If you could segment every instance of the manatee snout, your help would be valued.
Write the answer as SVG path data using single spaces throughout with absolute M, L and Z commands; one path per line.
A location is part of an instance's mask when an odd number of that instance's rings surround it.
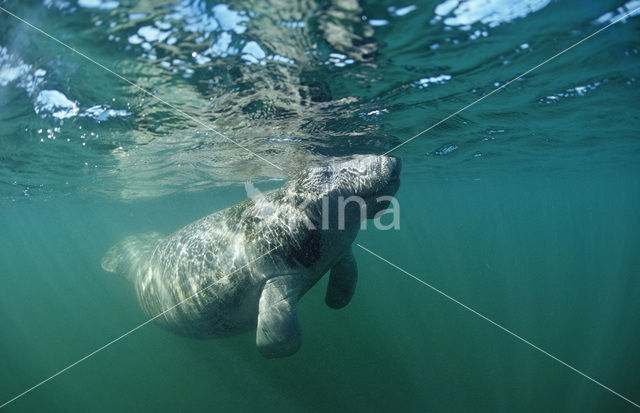
M 399 188 L 400 184 L 400 175 L 402 168 L 402 159 L 398 157 L 392 156 L 386 156 L 382 158 L 388 163 L 388 167 L 391 172 L 387 184 L 386 192 L 387 192 L 391 195 L 395 194 Z

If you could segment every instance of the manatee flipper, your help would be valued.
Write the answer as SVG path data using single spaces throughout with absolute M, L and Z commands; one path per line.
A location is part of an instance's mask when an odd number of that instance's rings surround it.
M 299 280 L 295 279 L 300 275 L 282 275 L 268 280 L 263 288 L 259 303 L 259 309 L 256 336 L 256 342 L 258 351 L 267 358 L 284 357 L 294 354 L 299 348 L 301 344 L 301 332 L 297 316 L 296 306 L 300 295 Z
M 326 292 L 325 301 L 328 306 L 335 309 L 339 309 L 347 305 L 354 294 L 357 281 L 357 264 L 351 250 L 330 269 L 330 277 L 328 287 Z

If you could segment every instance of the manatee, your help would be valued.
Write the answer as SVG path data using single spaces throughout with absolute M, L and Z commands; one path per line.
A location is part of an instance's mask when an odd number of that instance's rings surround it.
M 153 233 L 127 237 L 108 251 L 102 261 L 102 267 L 107 271 L 121 274 L 134 284 L 138 301 L 144 312 L 165 328 L 186 336 L 202 338 L 224 337 L 255 329 L 257 350 L 267 358 L 293 355 L 301 346 L 301 331 L 296 309 L 298 301 L 325 273 L 330 272 L 325 301 L 329 307 L 337 309 L 346 306 L 354 293 L 357 279 L 357 266 L 351 246 L 364 219 L 372 219 L 386 210 L 400 183 L 401 159 L 389 156 L 359 155 L 346 159 L 335 159 L 322 165 L 308 168 L 276 190 L 253 196 L 233 206 L 204 217 L 167 236 Z

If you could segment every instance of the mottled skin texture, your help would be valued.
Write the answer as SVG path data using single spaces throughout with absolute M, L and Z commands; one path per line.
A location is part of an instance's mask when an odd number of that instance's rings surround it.
M 387 207 L 387 203 L 377 202 L 376 197 L 394 194 L 399 186 L 400 159 L 373 155 L 333 161 L 325 166 L 308 169 L 277 190 L 250 198 L 229 208 L 207 216 L 166 237 L 154 233 L 129 237 L 109 250 L 102 261 L 105 270 L 122 274 L 134 283 L 140 305 L 149 316 L 155 316 L 183 300 L 188 299 L 156 319 L 158 323 L 177 333 L 193 337 L 223 337 L 256 328 L 257 349 L 266 357 L 280 357 L 294 354 L 300 346 L 300 330 L 296 313 L 296 303 L 327 271 L 331 271 L 326 301 L 331 308 L 340 308 L 348 303 L 355 289 L 357 270 L 351 247 L 361 223 L 360 206 L 354 202 L 345 207 L 344 226 L 339 228 L 338 197 L 361 196 L 366 202 L 368 219 Z

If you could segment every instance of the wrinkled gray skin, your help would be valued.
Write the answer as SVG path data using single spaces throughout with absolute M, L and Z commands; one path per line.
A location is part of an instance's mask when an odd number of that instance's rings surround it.
M 229 208 L 207 216 L 166 237 L 150 234 L 128 237 L 108 251 L 102 262 L 104 270 L 122 274 L 134 283 L 139 303 L 145 312 L 152 317 L 171 309 L 155 320 L 161 325 L 180 334 L 195 337 L 223 337 L 256 328 L 256 346 L 264 357 L 282 357 L 294 354 L 302 343 L 296 311 L 297 302 L 327 271 L 331 273 L 325 302 L 332 308 L 341 308 L 349 302 L 354 292 L 357 278 L 357 268 L 351 248 L 361 223 L 360 206 L 354 202 L 347 204 L 343 229 L 338 228 L 338 198 L 358 195 L 366 201 L 368 219 L 387 208 L 389 204 L 376 202 L 377 197 L 394 194 L 399 187 L 400 159 L 392 157 L 370 155 L 335 161 L 325 166 L 308 169 L 279 189 L 244 201 Z M 329 225 L 327 229 L 322 229 L 323 208 Z

